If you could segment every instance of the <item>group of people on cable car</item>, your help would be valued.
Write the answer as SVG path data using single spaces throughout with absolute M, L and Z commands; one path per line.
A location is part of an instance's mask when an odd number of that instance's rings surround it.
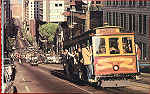
M 82 44 L 82 46 L 79 46 L 76 50 L 72 50 L 70 53 L 66 48 L 64 51 L 62 55 L 62 61 L 64 68 L 65 74 L 66 74 L 68 79 L 72 79 L 72 80 L 76 79 L 85 80 L 92 81 L 93 69 L 94 65 L 93 67 L 92 61 L 93 63 L 93 58 L 92 51 L 93 47 L 91 46 L 85 45 L 87 44 Z

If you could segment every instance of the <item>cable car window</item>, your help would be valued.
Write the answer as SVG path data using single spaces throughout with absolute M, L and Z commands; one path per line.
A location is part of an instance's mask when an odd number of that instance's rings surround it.
M 123 49 L 123 53 L 133 53 L 132 44 L 132 38 L 128 37 L 124 37 L 123 39 L 122 37 L 122 43 Z
M 119 47 L 119 43 L 118 40 L 120 39 L 116 38 L 109 38 L 109 46 L 110 54 L 120 54 L 120 51 L 118 45 Z
M 103 38 L 96 38 L 95 42 L 96 44 L 96 48 L 95 51 L 96 49 L 96 54 L 106 54 L 105 39 Z

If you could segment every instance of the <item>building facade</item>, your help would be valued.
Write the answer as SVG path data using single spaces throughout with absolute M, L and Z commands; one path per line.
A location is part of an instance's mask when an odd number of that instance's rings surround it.
M 110 25 L 117 26 L 121 26 L 125 31 L 130 32 L 134 32 L 135 34 L 135 41 L 139 46 L 141 50 L 141 60 L 147 61 L 145 60 L 150 60 L 150 1 L 146 0 L 130 0 L 126 1 L 114 0 L 108 0 L 104 2 L 102 2 L 103 6 L 103 8 L 102 6 L 104 14 L 103 16 L 104 20 L 103 21 L 108 23 Z
M 22 0 L 22 20 L 24 27 L 25 31 L 28 31 L 29 29 L 29 0 Z
M 12 0 L 10 4 L 11 4 L 11 7 L 10 7 L 12 11 L 12 17 L 16 19 L 19 19 L 19 21 L 22 21 L 22 13 L 19 13 L 22 11 L 22 7 L 21 3 L 18 2 L 18 0 Z
M 39 19 L 40 15 L 40 2 L 43 2 L 40 0 L 29 0 L 29 20 L 33 19 L 31 20 L 35 19 Z
M 68 0 L 43 0 L 43 21 L 48 22 L 62 22 L 66 21 L 66 18 L 63 14 L 66 8 L 66 1 Z

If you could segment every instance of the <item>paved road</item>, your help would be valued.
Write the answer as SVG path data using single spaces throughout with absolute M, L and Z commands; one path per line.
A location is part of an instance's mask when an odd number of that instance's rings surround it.
M 17 88 L 18 93 L 49 93 L 84 93 L 88 94 L 86 93 L 94 94 L 92 93 L 105 94 L 149 94 L 150 92 L 150 76 L 143 77 L 143 79 L 139 81 L 131 81 L 131 86 L 124 88 L 95 88 L 87 84 L 83 83 L 75 83 L 68 81 L 64 75 L 62 67 L 62 65 L 56 64 L 39 65 L 37 68 L 35 65 L 35 67 L 28 65 L 30 64 L 25 64 L 21 65 L 17 63 L 16 62 L 17 71 L 16 76 L 15 83 L 14 83 Z

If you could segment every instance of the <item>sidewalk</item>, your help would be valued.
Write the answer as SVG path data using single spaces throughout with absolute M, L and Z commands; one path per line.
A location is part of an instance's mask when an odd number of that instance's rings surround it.
M 150 73 L 141 73 L 142 76 L 150 77 Z

